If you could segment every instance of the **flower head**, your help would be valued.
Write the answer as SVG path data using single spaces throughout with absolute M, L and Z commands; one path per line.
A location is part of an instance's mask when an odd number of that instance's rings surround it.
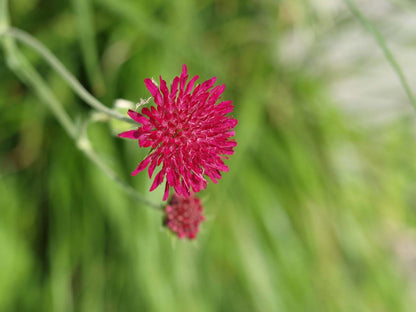
M 168 204 L 165 208 L 166 217 L 164 223 L 171 231 L 177 234 L 180 239 L 187 237 L 190 239 L 194 239 L 199 231 L 199 224 L 206 219 L 203 215 L 203 210 L 200 199 L 196 197 L 192 194 L 186 198 L 180 195 L 174 194 Z
M 151 178 L 156 167 L 162 165 L 160 171 L 156 174 L 150 192 L 160 185 L 166 176 L 164 200 L 169 197 L 169 187 L 173 187 L 176 193 L 185 197 L 190 196 L 191 192 L 198 192 L 206 188 L 207 182 L 205 175 L 215 183 L 222 177 L 220 171 L 228 171 L 228 167 L 224 164 L 223 159 L 228 159 L 227 155 L 232 155 L 236 142 L 230 138 L 234 136 L 233 129 L 238 122 L 227 114 L 233 111 L 232 101 L 224 101 L 217 103 L 226 86 L 224 85 L 214 86 L 216 77 L 199 84 L 195 84 L 198 76 L 193 77 L 187 84 L 188 77 L 186 64 L 183 68 L 180 77 L 175 77 L 169 90 L 164 80 L 160 76 L 160 88 L 150 79 L 143 80 L 147 88 L 153 96 L 156 106 L 142 108 L 141 113 L 129 110 L 128 115 L 140 125 L 137 129 L 120 133 L 119 137 L 134 139 L 138 141 L 140 147 L 151 147 L 151 152 L 138 166 L 131 174 L 136 175 L 148 166 L 149 177 Z

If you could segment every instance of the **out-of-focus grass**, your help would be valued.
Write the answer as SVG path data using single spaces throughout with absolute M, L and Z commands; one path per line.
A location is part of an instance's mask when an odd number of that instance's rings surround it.
M 305 1 L 190 1 L 132 1 L 99 0 L 88 2 L 48 2 L 16 0 L 11 3 L 12 24 L 27 30 L 46 44 L 85 85 L 110 106 L 116 97 L 135 101 L 148 95 L 142 80 L 160 74 L 168 80 L 179 73 L 183 63 L 203 80 L 218 75 L 218 81 L 227 85 L 224 98 L 233 100 L 239 124 L 236 130 L 238 144 L 235 154 L 228 163 L 230 170 L 217 185 L 212 184 L 202 193 L 207 219 L 197 240 L 193 242 L 175 240 L 163 228 L 160 214 L 127 197 L 119 188 L 83 156 L 34 94 L 0 62 L 1 177 L 0 182 L 0 311 L 395 311 L 413 311 L 415 274 L 412 258 L 416 250 L 414 202 L 416 171 L 413 119 L 399 120 L 377 129 L 359 127 L 352 117 L 341 114 L 329 97 L 323 80 L 301 66 L 286 64 L 279 59 L 280 38 L 298 26 L 307 24 L 319 30 L 325 24 L 312 15 Z M 160 201 L 161 191 L 147 193 L 150 183 L 145 174 L 130 178 L 130 173 L 147 151 L 138 151 L 136 144 L 114 138 L 107 124 L 93 124 L 88 131 L 94 146 L 107 163 L 153 200 Z M 60 78 L 32 51 L 23 50 L 47 81 L 73 117 L 84 116 L 90 109 L 75 97 Z

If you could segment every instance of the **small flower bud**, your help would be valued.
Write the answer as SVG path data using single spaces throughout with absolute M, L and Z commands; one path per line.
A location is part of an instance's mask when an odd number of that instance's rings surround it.
M 206 219 L 203 215 L 203 208 L 200 199 L 196 197 L 192 194 L 186 198 L 175 193 L 170 200 L 168 204 L 165 208 L 165 214 L 164 225 L 166 226 L 181 239 L 186 237 L 189 239 L 194 239 L 199 231 L 199 224 Z

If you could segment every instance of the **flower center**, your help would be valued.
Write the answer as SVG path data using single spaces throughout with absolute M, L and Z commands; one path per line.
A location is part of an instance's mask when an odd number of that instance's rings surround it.
M 174 139 L 179 133 L 183 131 L 183 129 L 178 129 L 174 135 L 173 136 Z

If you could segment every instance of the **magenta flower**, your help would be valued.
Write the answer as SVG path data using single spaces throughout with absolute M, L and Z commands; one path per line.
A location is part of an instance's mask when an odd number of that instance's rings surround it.
M 136 175 L 148 166 L 149 177 L 151 178 L 156 167 L 162 165 L 160 170 L 156 175 L 150 190 L 151 191 L 160 185 L 166 176 L 165 191 L 163 201 L 169 197 L 169 186 L 173 187 L 176 193 L 185 197 L 190 196 L 191 192 L 196 193 L 206 188 L 207 182 L 205 175 L 215 183 L 221 178 L 221 171 L 229 171 L 223 160 L 234 153 L 233 149 L 236 145 L 236 141 L 230 138 L 234 136 L 233 128 L 237 125 L 237 120 L 227 115 L 233 111 L 232 101 L 224 101 L 217 103 L 225 88 L 225 84 L 213 87 L 216 77 L 199 84 L 194 84 L 198 77 L 194 77 L 186 84 L 188 78 L 186 65 L 183 65 L 183 69 L 180 77 L 175 77 L 169 92 L 165 81 L 160 76 L 160 85 L 159 89 L 149 78 L 144 80 L 146 86 L 152 95 L 157 107 L 144 107 L 140 113 L 129 110 L 128 115 L 140 125 L 137 129 L 120 133 L 119 137 L 134 139 L 138 141 L 140 147 L 151 147 L 151 152 L 138 166 L 131 174 Z
M 194 239 L 199 231 L 199 224 L 205 220 L 205 217 L 203 215 L 203 210 L 200 199 L 196 197 L 192 194 L 186 198 L 180 195 L 174 194 L 165 209 L 166 217 L 165 215 L 164 225 L 168 227 L 171 231 L 177 234 L 180 239 L 187 237 L 190 239 Z

